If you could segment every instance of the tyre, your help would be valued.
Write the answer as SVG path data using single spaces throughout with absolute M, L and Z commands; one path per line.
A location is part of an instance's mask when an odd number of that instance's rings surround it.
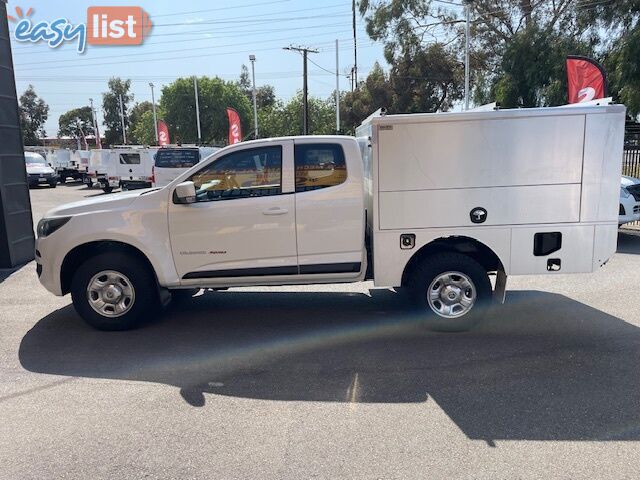
M 55 188 L 57 187 L 57 183 L 51 183 L 49 184 L 51 188 Z
M 443 253 L 425 258 L 420 264 L 416 266 L 410 275 L 407 284 L 407 292 L 420 312 L 427 314 L 429 328 L 435 331 L 452 332 L 468 331 L 480 322 L 486 314 L 492 300 L 492 287 L 486 271 L 479 263 L 466 255 L 455 253 Z
M 74 307 L 77 312 L 88 324 L 97 329 L 111 331 L 126 330 L 138 327 L 143 321 L 158 311 L 159 303 L 155 277 L 147 265 L 135 256 L 118 252 L 101 253 L 85 261 L 74 274 L 71 285 L 71 293 Z
M 59 182 L 60 181 L 61 184 L 65 184 L 66 182 L 66 177 L 62 177 L 61 175 Z
M 107 194 L 112 192 L 113 191 L 113 187 L 103 187 L 102 189 L 104 193 L 108 193 Z

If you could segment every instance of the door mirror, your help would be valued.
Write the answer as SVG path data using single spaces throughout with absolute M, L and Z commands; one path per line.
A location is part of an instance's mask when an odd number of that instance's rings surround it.
M 196 202 L 196 195 L 195 186 L 192 181 L 187 181 L 177 185 L 174 191 L 173 196 L 173 202 L 176 204 L 191 204 Z

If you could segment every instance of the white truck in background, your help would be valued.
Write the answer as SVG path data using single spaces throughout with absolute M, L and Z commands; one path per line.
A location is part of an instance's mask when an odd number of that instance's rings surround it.
M 119 178 L 119 186 L 124 190 L 130 190 L 151 187 L 153 180 L 154 158 L 158 149 L 142 146 L 132 146 L 126 145 L 113 147 L 112 154 L 115 157 L 112 161 L 116 164 L 115 172 L 115 176 Z
M 137 326 L 172 295 L 198 288 L 352 282 L 372 279 L 376 287 L 403 287 L 434 329 L 463 330 L 478 322 L 494 299 L 503 302 L 508 275 L 591 273 L 604 265 L 616 250 L 625 107 L 618 105 L 565 107 L 434 114 L 372 115 L 357 129 L 357 138 L 342 136 L 306 136 L 249 141 L 224 148 L 162 188 L 127 193 L 61 206 L 47 213 L 39 223 L 36 250 L 37 273 L 42 284 L 55 295 L 71 294 L 76 310 L 91 326 L 114 331 Z M 496 275 L 495 287 L 489 276 Z
M 193 145 L 173 145 L 161 147 L 154 156 L 153 181 L 153 186 L 162 187 L 167 185 L 194 166 L 208 157 L 220 149 L 220 147 L 201 146 Z
M 108 149 L 96 149 L 91 151 L 88 166 L 88 172 L 84 182 L 91 188 L 95 186 L 102 188 L 105 193 L 111 193 L 114 189 L 119 187 L 119 178 L 117 175 L 117 158 L 112 154 L 112 150 Z

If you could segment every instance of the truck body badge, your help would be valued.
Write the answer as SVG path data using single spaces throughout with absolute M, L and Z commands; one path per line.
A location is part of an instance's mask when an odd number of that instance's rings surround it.
M 470 213 L 470 218 L 473 224 L 480 224 L 485 222 L 488 216 L 487 210 L 481 207 L 477 207 L 473 209 L 472 209 Z

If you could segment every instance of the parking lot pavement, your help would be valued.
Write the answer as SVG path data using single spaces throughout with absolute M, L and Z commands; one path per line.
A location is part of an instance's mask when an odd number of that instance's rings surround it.
M 400 296 L 389 290 L 372 288 L 370 284 L 241 289 L 207 293 L 175 306 L 145 328 L 131 332 L 101 333 L 83 325 L 66 298 L 55 298 L 39 286 L 32 263 L 0 280 L 0 478 L 397 478 L 637 478 L 640 455 L 640 311 L 639 307 L 640 235 L 621 232 L 618 253 L 604 269 L 592 275 L 512 278 L 506 305 L 494 312 L 490 321 L 471 333 L 452 335 L 430 333 L 421 328 L 417 319 L 407 314 Z M 58 204 L 98 193 L 77 185 L 31 191 L 35 216 Z

